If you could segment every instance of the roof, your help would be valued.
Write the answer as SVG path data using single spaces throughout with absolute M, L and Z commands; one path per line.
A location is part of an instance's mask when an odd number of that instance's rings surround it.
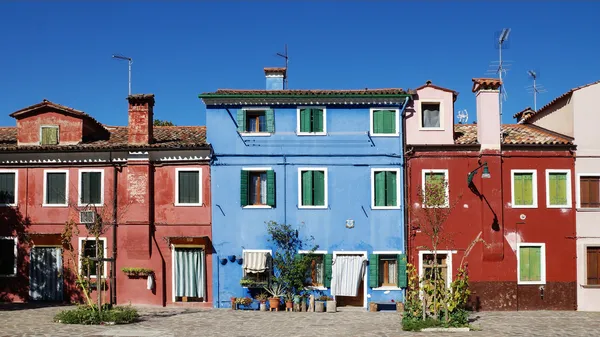
M 518 112 L 513 115 L 513 118 L 518 118 L 516 119 L 520 120 L 522 116 L 526 116 L 529 114 L 535 113 L 535 109 L 534 111 L 531 107 L 527 107 L 521 111 Z
M 319 89 L 311 90 L 290 89 L 282 90 L 265 90 L 225 89 L 219 89 L 215 92 L 202 93 L 199 98 L 208 98 L 225 96 L 248 97 L 275 96 L 288 97 L 292 96 L 329 97 L 346 97 L 385 96 L 409 95 L 414 92 L 410 90 L 404 90 L 400 88 L 372 89 L 364 88 L 366 89 L 348 90 L 323 90 Z
M 82 111 L 52 102 L 44 98 L 42 102 L 41 102 L 19 110 L 12 113 L 8 116 L 18 119 L 23 118 L 27 116 L 36 112 L 42 111 L 46 111 L 49 109 L 57 110 L 69 115 L 89 120 L 97 126 L 104 129 L 104 126 L 94 118 Z
M 502 85 L 502 81 L 500 79 L 494 78 L 474 78 L 472 79 L 473 83 L 472 92 L 476 92 L 483 89 L 484 90 L 497 90 Z
M 421 86 L 416 88 L 415 91 L 417 91 L 427 87 L 433 88 L 439 90 L 453 93 L 453 99 L 455 102 L 459 93 L 456 91 L 446 88 L 432 84 L 432 81 L 428 80 L 425 84 Z
M 528 116 L 524 116 L 523 118 L 519 120 L 519 123 L 524 123 L 528 120 L 532 118 L 534 116 L 546 110 L 555 104 L 559 101 L 570 96 L 574 92 L 576 91 L 593 85 L 600 84 L 600 81 L 598 81 L 591 83 L 573 88 L 561 95 L 555 98 L 544 106 Z
M 572 138 L 553 132 L 537 126 L 520 124 L 507 124 L 502 126 L 502 130 L 504 135 L 503 144 L 506 145 L 572 145 Z M 455 134 L 455 144 L 468 145 L 473 145 L 478 144 L 477 139 L 477 124 L 458 124 L 454 126 Z
M 46 150 L 50 151 L 54 150 L 65 151 L 130 149 L 151 148 L 167 148 L 171 149 L 184 148 L 197 148 L 207 146 L 206 137 L 206 126 L 153 126 L 153 143 L 136 145 L 128 144 L 128 127 L 121 126 L 115 127 L 105 126 L 109 133 L 109 138 L 98 140 L 84 140 L 81 144 L 71 145 L 33 146 L 17 146 L 17 127 L 0 127 L 0 152 L 15 151 L 35 151 Z
M 287 72 L 287 68 L 283 67 L 266 67 L 265 66 L 264 71 L 266 75 L 273 74 L 280 74 L 285 76 Z

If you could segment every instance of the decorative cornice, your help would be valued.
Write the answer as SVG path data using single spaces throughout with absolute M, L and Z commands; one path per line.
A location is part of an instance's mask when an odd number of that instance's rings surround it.
M 202 98 L 207 106 L 229 105 L 238 106 L 262 106 L 309 105 L 402 105 L 406 98 L 395 95 L 392 97 L 354 98 L 332 98 L 324 97 L 320 98 L 310 97 L 267 97 L 263 98 L 257 97 L 256 98 L 246 97 L 210 98 Z

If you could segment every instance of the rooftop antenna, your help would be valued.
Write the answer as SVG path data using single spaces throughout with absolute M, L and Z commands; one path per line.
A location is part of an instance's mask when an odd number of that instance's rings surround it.
M 285 59 L 285 65 L 286 73 L 284 79 L 284 89 L 287 89 L 288 87 L 288 80 L 287 76 L 288 64 L 288 53 L 287 44 L 285 44 L 284 53 L 285 54 L 277 53 L 276 55 Z
M 129 95 L 133 94 L 132 93 L 131 86 L 131 80 L 132 62 L 133 64 L 132 58 L 120 55 L 115 55 L 117 54 L 113 55 L 112 54 L 112 58 L 121 60 L 125 60 L 128 61 L 128 77 Z
M 507 93 L 506 88 L 504 84 L 503 78 L 506 74 L 509 69 L 511 61 L 503 60 L 502 55 L 502 50 L 509 48 L 508 38 L 511 31 L 511 28 L 505 28 L 500 32 L 496 32 L 494 41 L 494 45 L 499 51 L 499 61 L 493 61 L 490 67 L 486 73 L 488 75 L 497 75 L 502 84 L 500 87 L 499 111 L 500 113 L 500 125 L 502 125 L 503 101 L 507 100 Z M 501 130 L 501 139 L 503 139 L 503 134 Z
M 459 110 L 457 114 L 458 120 L 459 120 L 459 124 L 464 124 L 467 122 L 468 118 L 468 113 L 466 109 L 462 109 L 464 110 Z
M 537 111 L 537 94 L 539 94 L 547 92 L 543 85 L 541 85 L 537 84 L 537 79 L 540 75 L 539 71 L 530 70 L 526 72 L 533 81 L 533 85 L 527 86 L 526 88 L 528 92 L 533 94 L 534 102 L 534 111 Z

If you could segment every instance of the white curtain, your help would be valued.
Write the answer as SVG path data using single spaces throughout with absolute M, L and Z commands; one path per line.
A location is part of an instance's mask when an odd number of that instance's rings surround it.
M 340 296 L 357 296 L 359 286 L 363 276 L 365 256 L 347 255 L 337 255 L 332 266 L 332 272 L 331 291 L 333 295 Z

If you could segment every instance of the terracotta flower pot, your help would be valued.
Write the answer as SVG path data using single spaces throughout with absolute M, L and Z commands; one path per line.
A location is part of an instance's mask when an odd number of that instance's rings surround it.
M 278 312 L 280 302 L 280 298 L 269 298 L 269 302 L 270 310 L 272 311 L 274 308 L 276 312 L 277 310 Z
M 292 309 L 293 307 L 293 302 L 291 301 L 287 301 L 285 302 L 286 310 L 288 309 Z

